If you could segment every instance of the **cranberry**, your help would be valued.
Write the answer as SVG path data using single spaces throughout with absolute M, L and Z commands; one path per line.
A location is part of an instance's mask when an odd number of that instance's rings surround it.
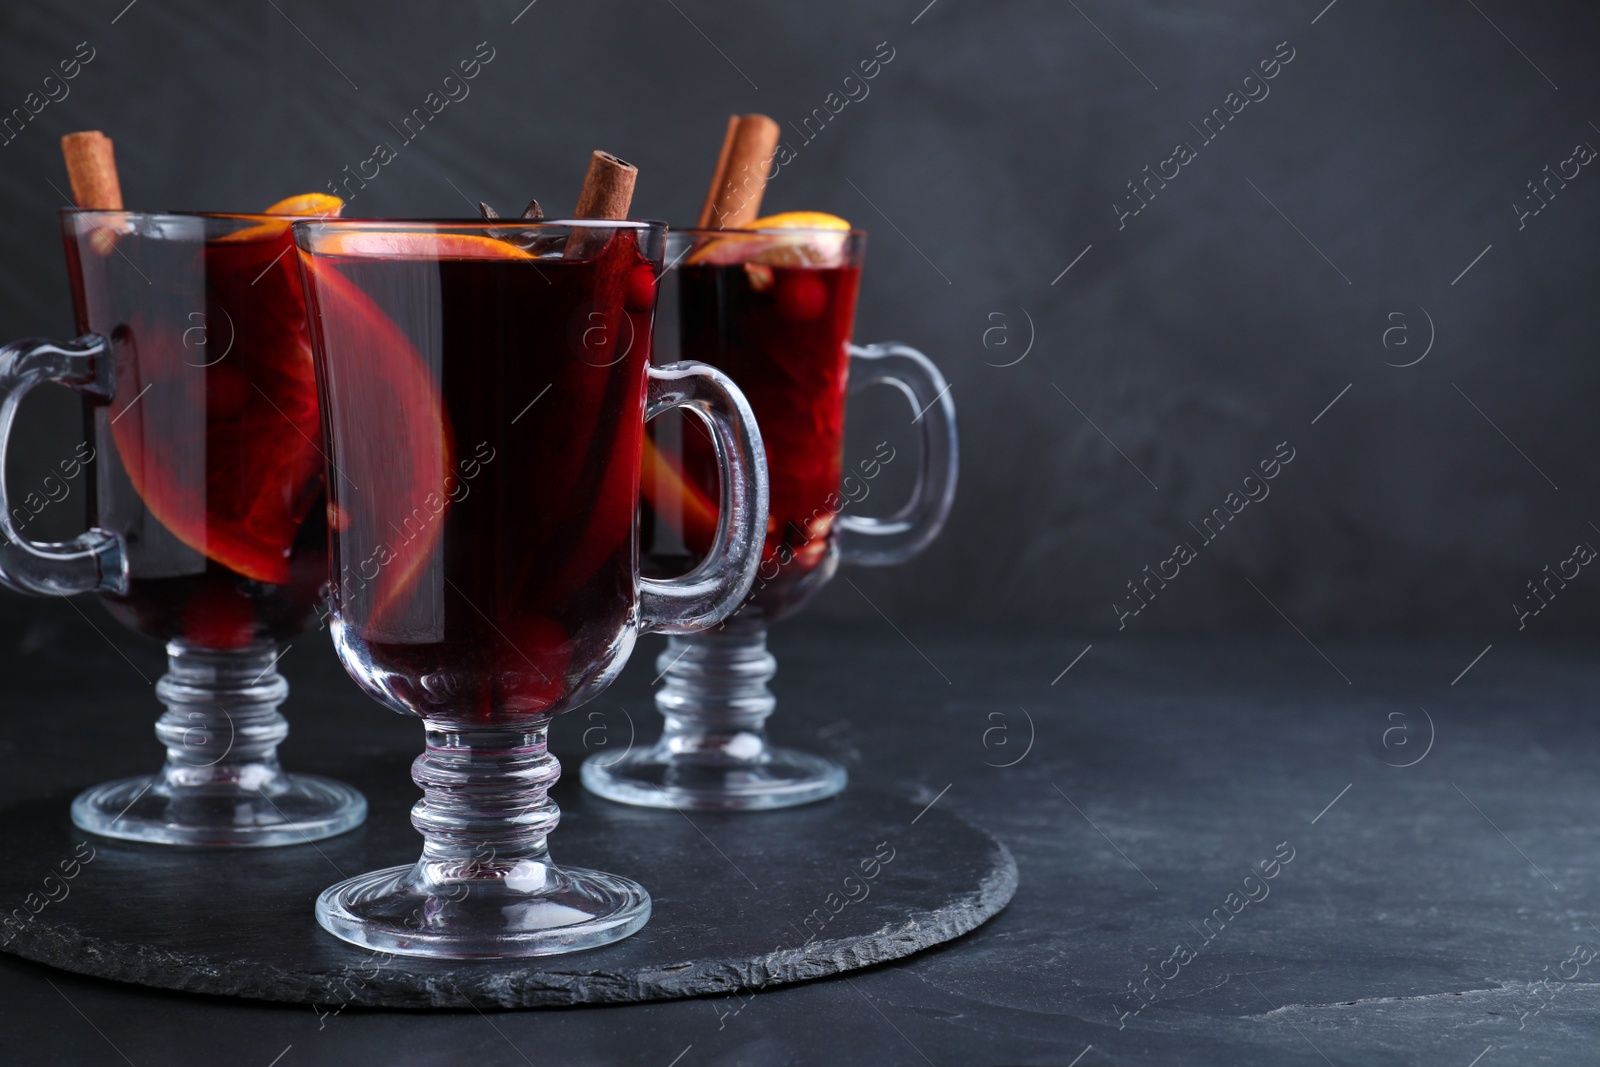
M 827 291 L 822 281 L 813 272 L 802 270 L 789 272 L 777 288 L 776 298 L 780 313 L 786 318 L 793 320 L 811 320 L 821 314 L 827 302 Z
M 634 313 L 649 313 L 654 305 L 656 293 L 656 278 L 654 269 L 650 265 L 640 264 L 632 269 L 627 280 L 625 302 L 627 310 Z

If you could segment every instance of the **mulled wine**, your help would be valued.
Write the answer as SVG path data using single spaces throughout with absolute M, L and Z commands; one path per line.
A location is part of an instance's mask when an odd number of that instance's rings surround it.
M 555 864 L 546 842 L 560 815 L 548 792 L 561 772 L 546 735 L 553 717 L 595 696 L 620 671 L 640 630 L 682 633 L 717 624 L 746 594 L 758 564 L 766 491 L 755 417 L 723 374 L 701 365 L 649 367 L 657 271 L 662 260 L 664 226 L 586 218 L 577 222 L 333 222 L 296 225 L 310 307 L 329 471 L 335 647 L 348 673 L 378 702 L 424 719 L 427 745 L 411 771 L 423 794 L 411 817 L 426 844 L 417 863 L 364 873 L 327 888 L 317 900 L 317 920 L 334 935 L 366 947 L 425 956 L 493 958 L 567 952 L 608 943 L 640 929 L 651 913 L 648 893 L 627 877 Z M 643 581 L 638 572 L 638 494 L 646 412 L 691 406 L 708 418 L 719 443 L 722 522 L 707 566 L 676 582 Z M 589 173 L 627 168 L 619 159 L 596 152 Z M 627 195 L 601 197 L 609 214 L 625 214 Z
M 777 701 L 768 684 L 777 666 L 766 646 L 767 625 L 795 611 L 831 578 L 839 562 L 886 566 L 910 558 L 937 534 L 951 505 L 956 473 L 954 410 L 944 378 L 926 357 L 903 344 L 851 345 L 850 339 L 865 237 L 842 219 L 811 211 L 756 218 L 744 229 L 674 231 L 668 239 L 667 303 L 678 319 L 657 348 L 724 369 L 748 396 L 767 450 L 771 497 L 763 559 L 750 597 L 718 632 L 672 637 L 656 662 L 664 730 L 655 745 L 593 756 L 582 768 L 585 787 L 611 800 L 663 809 L 760 810 L 804 804 L 833 796 L 846 786 L 846 770 L 832 760 L 767 742 L 764 726 Z M 680 573 L 693 566 L 718 523 L 709 443 L 693 420 L 660 418 L 650 422 L 642 482 L 647 567 L 659 573 Z M 921 450 L 911 499 L 888 517 L 846 514 L 841 474 L 846 392 L 877 383 L 890 384 L 911 400 Z M 741 131 L 764 126 L 760 115 L 729 123 L 733 155 L 738 156 Z M 711 205 L 727 188 L 713 181 Z
M 619 229 L 577 258 L 541 255 L 487 235 L 391 235 L 359 231 L 327 243 L 306 264 L 314 327 L 325 355 L 323 381 L 331 469 L 333 594 L 336 640 L 368 691 L 390 706 L 460 727 L 505 725 L 562 711 L 607 684 L 625 656 L 624 635 L 637 610 L 637 496 L 656 264 L 645 257 L 633 230 Z
M 71 807 L 74 824 L 96 834 L 168 845 L 257 847 L 304 843 L 347 831 L 365 818 L 365 798 L 339 781 L 283 771 L 276 752 L 289 727 L 279 710 L 289 687 L 275 668 L 285 642 L 308 624 L 326 581 L 327 539 L 318 400 L 291 216 L 307 210 L 331 214 L 339 202 L 316 194 L 286 201 L 262 215 L 149 214 L 112 210 L 65 210 L 61 219 L 80 336 L 74 342 L 26 341 L 0 348 L 0 427 L 8 428 L 27 389 L 47 380 L 62 383 L 83 395 L 91 453 L 88 531 L 69 541 L 41 545 L 19 535 L 0 486 L 0 578 L 12 587 L 51 596 L 97 591 L 118 621 L 167 645 L 168 669 L 153 688 L 166 709 L 154 729 L 167 755 L 161 772 L 103 782 L 76 796 Z
M 716 365 L 739 384 L 757 415 L 768 457 L 770 508 L 762 565 L 744 612 L 769 621 L 791 612 L 827 580 L 835 567 L 834 520 L 843 504 L 840 494 L 849 344 L 860 275 L 859 265 L 780 265 L 757 262 L 689 263 L 676 267 L 679 356 Z M 710 440 L 695 420 L 685 418 L 678 427 L 652 429 L 657 462 L 670 468 L 663 479 L 646 472 L 644 521 L 647 573 L 681 573 L 702 557 L 716 525 L 716 466 Z
M 143 225 L 120 229 L 71 226 L 65 235 L 78 329 L 109 338 L 116 383 L 112 400 L 85 399 L 86 431 L 94 442 L 90 522 L 122 535 L 128 560 L 127 592 L 105 595 L 106 606 L 120 622 L 148 636 L 207 650 L 279 644 L 305 627 L 326 579 L 327 549 L 319 417 L 304 300 L 288 221 L 158 215 Z

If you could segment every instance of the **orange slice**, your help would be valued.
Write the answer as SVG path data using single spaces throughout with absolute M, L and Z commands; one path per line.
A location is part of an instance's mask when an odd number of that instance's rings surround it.
M 339 411 L 329 452 L 338 466 L 330 492 L 340 536 L 348 545 L 386 546 L 383 554 L 352 562 L 341 580 L 349 617 L 364 621 L 374 639 L 400 639 L 411 624 L 407 594 L 419 574 L 432 562 L 443 531 L 447 478 L 455 472 L 453 436 L 434 377 L 402 329 L 330 260 L 301 252 L 308 285 L 307 299 L 314 325 L 329 355 L 325 370 L 327 393 Z M 401 427 L 397 435 L 361 435 L 352 429 L 361 425 Z
M 347 229 L 317 237 L 314 254 L 302 252 L 313 322 L 327 356 L 323 366 L 324 390 L 332 405 L 330 456 L 338 465 L 330 491 L 340 542 L 374 552 L 341 577 L 342 612 L 372 641 L 409 643 L 435 626 L 437 605 L 431 593 L 415 594 L 415 586 L 442 585 L 440 544 L 455 465 L 454 436 L 435 375 L 405 332 L 345 271 L 356 272 L 364 260 L 496 259 L 536 261 L 536 256 L 508 242 L 480 235 Z M 565 632 L 550 622 L 528 646 L 544 652 L 519 651 L 510 677 L 519 678 L 515 706 L 538 710 L 551 705 L 561 690 L 567 648 Z M 624 535 L 632 532 L 633 499 L 626 517 L 612 524 Z M 366 433 L 364 427 L 403 427 L 400 434 Z M 529 655 L 538 669 L 522 676 Z M 607 373 L 595 372 L 601 384 L 611 379 Z M 622 306 L 620 290 L 611 303 Z M 571 570 L 583 573 L 575 558 Z
M 328 194 L 316 193 L 305 193 L 280 200 L 260 214 L 282 216 L 290 220 L 282 223 L 263 223 L 243 229 L 219 238 L 220 242 L 241 242 L 274 238 L 287 231 L 295 218 L 322 218 L 339 217 L 344 202 L 339 198 Z
M 686 546 L 700 556 L 708 552 L 714 540 L 718 518 L 718 507 L 697 486 L 687 480 L 673 462 L 657 448 L 647 432 L 643 439 L 641 488 L 643 496 L 659 516 L 675 507 L 681 507 L 681 523 L 680 534 Z
M 279 201 L 269 207 L 262 213 L 267 215 L 303 217 L 337 217 L 342 210 L 343 202 L 339 197 L 322 193 L 306 193 L 289 197 Z
M 318 241 L 317 253 L 327 255 L 438 259 L 447 258 L 535 259 L 532 254 L 510 243 L 490 237 L 467 234 L 400 232 L 349 230 L 328 235 Z
M 851 228 L 850 222 L 837 216 L 822 212 L 808 211 L 794 211 L 761 217 L 741 228 L 747 230 L 774 230 L 801 229 L 847 231 Z
M 142 310 L 131 316 L 120 344 L 129 350 L 116 360 L 118 378 L 110 428 L 123 467 L 149 512 L 180 542 L 247 579 L 281 586 L 291 580 L 291 549 L 301 525 L 323 486 L 319 409 L 301 284 L 287 231 L 271 239 L 206 243 L 203 260 L 208 297 L 204 315 Z
M 841 265 L 850 227 L 848 220 L 823 212 L 795 211 L 760 218 L 725 237 L 712 237 L 690 254 L 686 262 L 725 265 L 738 263 L 790 267 Z M 747 231 L 762 231 L 752 237 Z

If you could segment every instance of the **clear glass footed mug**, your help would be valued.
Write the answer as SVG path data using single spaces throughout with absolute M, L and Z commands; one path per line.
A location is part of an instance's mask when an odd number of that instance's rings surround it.
M 620 672 L 640 631 L 681 633 L 713 625 L 736 607 L 755 579 L 767 506 L 765 461 L 754 417 L 736 386 L 712 367 L 689 363 L 651 368 L 649 352 L 665 227 L 635 222 L 449 223 L 329 221 L 296 226 L 309 298 L 328 460 L 335 648 L 351 677 L 380 704 L 424 719 L 427 745 L 412 774 L 425 793 L 411 814 L 425 845 L 419 862 L 355 877 L 324 891 L 316 908 L 321 925 L 344 940 L 387 951 L 442 957 L 527 956 L 585 949 L 627 936 L 648 920 L 650 896 L 627 877 L 555 865 L 546 843 L 560 816 L 547 794 L 560 770 L 545 741 L 553 717 L 593 699 Z M 638 494 L 645 419 L 674 406 L 703 418 L 715 443 L 719 515 L 706 558 L 691 573 L 670 582 L 640 579 L 638 545 Z
M 616 757 L 600 752 L 583 765 L 582 780 L 589 790 L 613 800 L 645 806 L 734 810 L 779 808 L 820 800 L 844 789 L 847 772 L 833 761 L 767 743 L 764 724 L 776 705 L 768 684 L 777 667 L 766 647 L 766 626 L 796 611 L 830 579 L 840 562 L 882 566 L 901 563 L 920 552 L 941 530 L 954 497 L 958 463 L 954 406 L 942 374 L 922 353 L 901 344 L 850 345 L 865 237 L 860 231 L 798 229 L 761 231 L 674 231 L 669 235 L 661 349 L 722 368 L 744 390 L 761 426 L 767 453 L 771 500 L 762 560 L 753 591 L 736 614 L 715 632 L 672 638 L 656 663 L 665 681 L 655 698 L 666 725 L 660 742 Z M 702 557 L 719 520 L 711 444 L 692 423 L 665 420 L 651 425 L 643 482 L 646 574 L 678 574 Z M 917 480 L 909 501 L 886 519 L 841 514 L 861 480 L 842 478 L 846 394 L 880 382 L 899 388 L 910 402 L 920 439 Z
M 302 286 L 287 217 L 67 210 L 60 215 L 80 337 L 74 342 L 22 341 L 0 350 L 0 464 L 11 441 L 12 420 L 26 391 L 43 382 L 61 383 L 83 394 L 90 461 L 87 476 L 91 530 L 66 543 L 40 544 L 25 539 L 14 525 L 12 505 L 0 486 L 0 578 L 13 589 L 52 596 L 97 592 L 118 622 L 166 644 L 170 668 L 154 687 L 167 708 L 155 727 L 168 756 L 162 772 L 98 785 L 76 798 L 71 813 L 79 828 L 114 837 L 179 845 L 263 846 L 295 844 L 344 832 L 366 817 L 365 798 L 341 782 L 282 771 L 275 751 L 289 729 L 278 709 L 289 688 L 275 668 L 280 649 L 309 623 L 327 577 L 327 534 L 318 409 Z

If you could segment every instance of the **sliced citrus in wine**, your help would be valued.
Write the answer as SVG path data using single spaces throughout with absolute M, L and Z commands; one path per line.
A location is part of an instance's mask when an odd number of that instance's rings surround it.
M 851 227 L 847 220 L 828 213 L 812 211 L 792 211 L 761 217 L 740 228 L 747 230 L 779 230 L 798 229 L 848 231 Z
M 116 340 L 135 347 L 138 358 L 118 360 L 118 382 L 109 426 L 123 467 L 150 513 L 181 542 L 247 579 L 278 585 L 288 581 L 290 552 L 298 529 L 321 489 L 320 419 L 302 289 L 287 224 L 283 228 L 257 227 L 206 244 L 193 267 L 205 273 L 206 307 L 132 316 Z
M 364 291 L 337 269 L 337 260 L 301 253 L 308 280 L 308 303 L 325 350 L 339 353 L 323 367 L 326 390 L 343 404 L 365 407 L 367 424 L 394 426 L 395 434 L 344 438 L 331 442 L 336 484 L 330 486 L 331 513 L 343 543 L 377 546 L 367 559 L 340 559 L 341 572 L 334 576 L 350 615 L 370 620 L 368 630 L 378 640 L 404 640 L 427 623 L 409 618 L 408 589 L 433 559 L 444 528 L 442 517 L 453 491 L 454 442 L 434 377 L 403 330 Z
M 276 202 L 261 213 L 268 215 L 304 217 L 336 217 L 342 209 L 344 203 L 339 197 L 329 194 L 313 192 L 295 195 Z
M 672 523 L 692 553 L 702 556 L 709 551 L 714 539 L 718 517 L 718 508 L 699 487 L 687 479 L 674 462 L 655 445 L 648 433 L 643 439 L 643 459 L 641 473 L 641 487 L 643 496 L 660 519 Z
M 260 214 L 271 216 L 283 216 L 287 221 L 262 223 L 218 238 L 218 242 L 231 243 L 264 239 L 278 236 L 287 232 L 295 218 L 324 218 L 339 217 L 344 203 L 339 197 L 321 193 L 307 193 L 279 200 Z
M 376 546 L 366 559 L 341 559 L 339 581 L 347 617 L 365 620 L 366 640 L 412 642 L 432 633 L 444 579 L 438 547 L 446 525 L 444 518 L 463 482 L 455 463 L 455 442 L 434 374 L 406 333 L 365 290 L 342 271 L 372 260 L 534 260 L 533 254 L 503 240 L 472 234 L 393 232 L 375 229 L 325 233 L 316 239 L 316 255 L 301 254 L 310 284 L 308 297 L 325 352 L 338 353 L 324 365 L 325 387 L 346 410 L 339 424 L 396 426 L 395 435 L 341 438 L 331 443 L 337 482 L 331 489 L 341 544 Z M 426 593 L 413 593 L 418 582 L 425 583 Z
M 796 267 L 812 266 L 821 267 L 841 265 L 850 229 L 849 221 L 823 212 L 795 211 L 759 218 L 726 237 L 711 237 L 689 255 L 687 262 L 723 265 L 736 263 Z
M 334 233 L 320 239 L 318 249 L 321 254 L 330 255 L 433 259 L 450 258 L 531 259 L 536 257 L 515 245 L 494 238 L 470 234 L 396 232 L 352 230 Z

